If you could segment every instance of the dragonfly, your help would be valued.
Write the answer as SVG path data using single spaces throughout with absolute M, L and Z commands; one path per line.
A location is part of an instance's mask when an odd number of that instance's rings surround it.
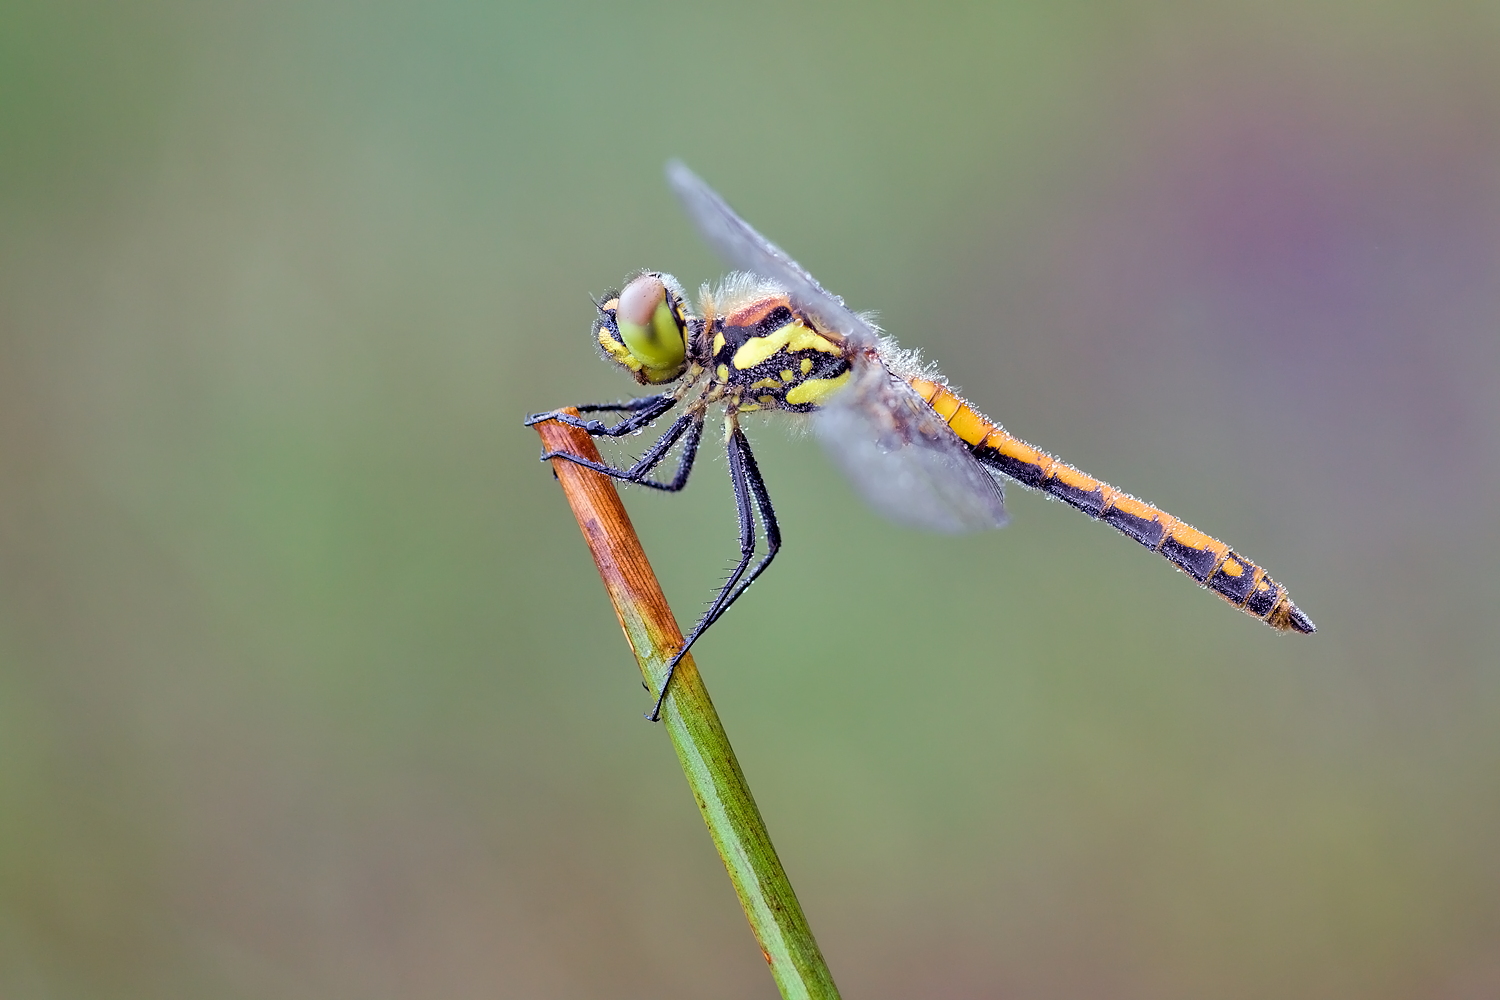
M 1118 490 L 1013 435 L 965 400 L 933 367 L 883 333 L 867 315 L 854 312 L 789 256 L 739 217 L 719 195 L 682 162 L 667 164 L 668 182 L 703 238 L 734 270 L 715 287 L 704 283 L 693 309 L 679 280 L 666 273 L 643 270 L 597 302 L 592 336 L 602 353 L 654 393 L 621 402 L 579 405 L 577 416 L 559 410 L 530 415 L 527 426 L 552 419 L 600 437 L 618 438 L 642 431 L 679 406 L 681 415 L 629 466 L 615 466 L 563 451 L 545 451 L 542 460 L 565 459 L 627 483 L 667 492 L 680 492 L 688 482 L 709 413 L 722 411 L 728 464 L 739 525 L 739 561 L 670 661 L 649 720 L 658 721 L 677 663 L 771 565 L 783 542 L 768 490 L 740 421 L 748 413 L 808 414 L 817 438 L 871 507 L 900 524 L 946 533 L 999 528 L 1008 523 L 1002 481 L 1010 480 L 1064 502 L 1162 556 L 1197 584 L 1280 632 L 1310 634 L 1316 627 L 1265 570 L 1233 548 L 1145 501 Z M 657 472 L 675 450 L 678 456 L 671 478 Z M 617 414 L 613 423 L 581 414 Z M 765 544 L 757 559 L 757 519 Z

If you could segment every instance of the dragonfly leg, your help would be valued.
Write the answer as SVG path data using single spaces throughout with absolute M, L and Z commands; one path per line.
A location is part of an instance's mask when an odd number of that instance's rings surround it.
M 677 665 L 703 633 L 716 622 L 770 564 L 781 547 L 781 536 L 768 491 L 743 431 L 735 425 L 727 443 L 730 470 L 740 529 L 740 561 L 707 610 L 684 641 L 683 645 L 667 664 L 667 671 L 656 704 L 647 719 L 657 722 Z M 755 514 L 757 510 L 765 533 L 766 551 L 757 564 L 749 568 L 755 556 Z
M 640 480 L 639 484 L 668 492 L 677 492 L 684 488 L 694 465 L 704 425 L 704 415 L 700 412 L 688 427 L 677 469 L 672 480 L 666 483 L 645 479 Z
M 608 425 L 598 420 L 587 419 L 558 411 L 552 411 L 529 415 L 525 421 L 525 427 L 551 420 L 586 430 L 592 436 L 619 437 L 633 432 L 646 426 L 676 405 L 681 397 L 676 393 L 664 393 L 653 396 L 643 397 L 613 404 L 585 404 L 575 407 L 581 412 L 626 412 L 632 415 L 613 425 Z
M 703 411 L 697 410 L 680 416 L 643 455 L 630 468 L 621 468 L 598 462 L 564 451 L 548 451 L 541 455 L 542 460 L 561 458 L 622 481 L 668 492 L 677 492 L 684 488 L 694 464 L 705 420 Z M 649 478 L 650 474 L 665 458 L 679 439 L 685 436 L 683 449 L 674 478 L 666 483 Z

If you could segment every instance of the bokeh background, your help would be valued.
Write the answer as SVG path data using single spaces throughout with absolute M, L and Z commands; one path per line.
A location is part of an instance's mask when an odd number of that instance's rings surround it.
M 1500 530 L 1500 7 L 1466 0 L 800 5 L 93 3 L 5 3 L 0 28 L 0 990 L 11 998 L 762 997 L 775 992 L 638 678 L 583 546 L 522 414 L 633 391 L 589 346 L 590 295 L 647 266 L 696 284 L 719 273 L 663 185 L 662 162 L 680 155 L 831 287 L 942 364 L 974 401 L 1017 433 L 1235 543 L 1284 582 L 1321 630 L 1284 639 L 1206 595 L 1130 541 L 1032 493 L 1013 492 L 1013 527 L 977 538 L 935 538 L 887 526 L 860 506 L 809 438 L 751 428 L 788 537 L 780 563 L 699 647 L 699 660 L 834 973 L 848 997 L 1480 999 L 1500 995 Z M 708 456 L 686 494 L 626 497 L 680 614 L 691 618 L 735 553 L 723 456 Z

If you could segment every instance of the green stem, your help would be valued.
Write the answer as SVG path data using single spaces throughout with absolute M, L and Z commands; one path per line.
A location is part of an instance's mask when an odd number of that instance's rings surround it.
M 693 659 L 690 654 L 680 661 L 662 712 L 662 722 L 672 742 L 703 817 L 783 998 L 826 1000 L 840 996 L 781 863 Z M 552 464 L 596 563 L 623 630 L 650 689 L 659 691 L 668 659 L 681 645 L 683 638 L 610 478 L 560 458 Z M 551 420 L 537 425 L 546 449 L 601 460 L 590 436 L 584 431 Z

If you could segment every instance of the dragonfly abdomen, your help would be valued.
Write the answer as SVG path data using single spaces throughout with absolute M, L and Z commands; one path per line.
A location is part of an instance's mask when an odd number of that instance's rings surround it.
M 1094 478 L 1008 433 L 938 382 L 913 377 L 908 383 L 948 424 L 984 464 L 1029 487 L 1041 490 L 1108 524 L 1165 558 L 1186 574 L 1230 604 L 1280 630 L 1312 633 L 1316 627 L 1291 601 L 1285 589 L 1269 577 L 1263 569 L 1232 550 L 1230 546 L 1159 509 Z

